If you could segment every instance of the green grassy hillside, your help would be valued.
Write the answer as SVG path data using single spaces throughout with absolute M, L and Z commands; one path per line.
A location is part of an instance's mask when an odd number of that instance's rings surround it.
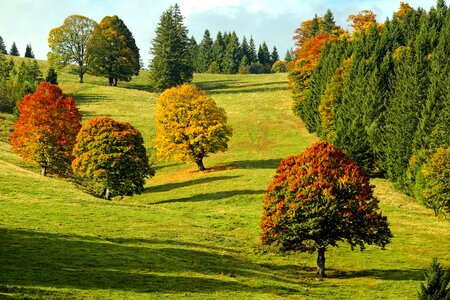
M 377 179 L 373 181 L 395 237 L 385 251 L 369 246 L 365 252 L 351 251 L 347 245 L 327 250 L 327 266 L 329 278 L 319 282 L 314 276 L 315 255 L 268 253 L 259 247 L 259 221 L 264 193 L 281 158 L 301 152 L 316 140 L 291 112 L 291 102 L 285 74 L 255 75 L 195 75 L 194 82 L 201 88 L 207 90 L 220 106 L 225 109 L 234 132 L 228 151 L 205 159 L 206 172 L 198 173 L 194 164 L 154 161 L 156 176 L 147 182 L 145 193 L 131 197 L 115 198 L 110 202 L 92 197 L 75 188 L 68 180 L 39 177 L 36 169 L 15 156 L 4 138 L 0 140 L 0 296 L 35 298 L 113 298 L 150 299 L 169 298 L 232 299 L 414 299 L 425 269 L 435 256 L 446 266 L 450 265 L 449 223 L 434 217 L 431 210 L 424 209 L 412 199 L 397 192 L 385 180 Z M 91 117 L 104 115 L 129 122 L 141 131 L 151 154 L 151 139 L 154 133 L 153 122 L 156 95 L 147 91 L 145 72 L 129 83 L 122 83 L 116 88 L 106 86 L 107 80 L 88 76 L 84 84 L 77 83 L 76 75 L 64 72 L 58 76 L 62 90 L 76 99 L 85 121 Z M 10 116 L 0 115 L 1 132 L 7 132 L 12 120 Z

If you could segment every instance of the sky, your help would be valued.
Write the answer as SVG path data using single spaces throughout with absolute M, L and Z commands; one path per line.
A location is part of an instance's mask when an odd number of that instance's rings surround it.
M 189 31 L 189 36 L 193 35 L 199 44 L 207 28 L 214 39 L 218 31 L 235 31 L 240 38 L 253 36 L 256 45 L 265 41 L 270 49 L 276 46 L 281 57 L 293 46 L 292 36 L 295 29 L 304 21 L 313 18 L 315 14 L 322 16 L 328 8 L 333 12 L 337 24 L 344 28 L 348 27 L 347 17 L 364 9 L 372 10 L 377 16 L 377 21 L 382 23 L 394 13 L 400 6 L 400 0 L 177 0 L 15 0 L 0 0 L 0 35 L 3 39 L 9 52 L 12 43 L 15 41 L 22 57 L 29 42 L 37 59 L 45 59 L 49 50 L 47 41 L 49 31 L 53 28 L 61 26 L 65 18 L 74 14 L 84 15 L 98 22 L 105 16 L 117 15 L 121 18 L 132 33 L 140 50 L 142 61 L 147 67 L 150 57 L 149 50 L 161 13 L 177 2 L 185 19 L 184 22 Z M 403 0 L 415 8 L 421 7 L 427 10 L 436 4 L 436 0 Z

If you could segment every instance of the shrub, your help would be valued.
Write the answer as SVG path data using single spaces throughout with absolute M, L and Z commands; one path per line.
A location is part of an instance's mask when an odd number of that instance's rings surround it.
M 271 73 L 284 73 L 288 71 L 287 63 L 283 61 L 278 60 L 272 65 L 271 69 Z
M 429 268 L 425 274 L 425 283 L 421 283 L 418 298 L 421 300 L 446 300 L 450 299 L 450 289 L 449 287 L 450 277 L 449 273 L 444 271 L 436 258 L 433 258 L 432 262 Z

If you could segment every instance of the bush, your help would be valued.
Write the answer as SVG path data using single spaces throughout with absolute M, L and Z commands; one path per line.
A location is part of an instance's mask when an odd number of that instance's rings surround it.
M 260 63 L 251 63 L 249 67 L 249 73 L 254 74 L 261 74 L 265 73 L 265 66 Z
M 272 65 L 271 69 L 271 73 L 284 73 L 288 71 L 287 63 L 283 61 L 278 60 Z
M 218 64 L 216 63 L 218 62 L 213 61 L 210 65 L 207 71 L 205 72 L 212 74 L 218 74 L 220 73 L 220 69 Z

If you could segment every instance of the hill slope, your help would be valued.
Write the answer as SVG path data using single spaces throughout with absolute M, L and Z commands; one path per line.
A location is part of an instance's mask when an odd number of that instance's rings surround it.
M 278 253 L 266 253 L 259 248 L 259 219 L 262 209 L 262 198 L 281 158 L 299 153 L 316 140 L 291 112 L 291 101 L 284 74 L 265 75 L 196 75 L 194 81 L 201 88 L 207 90 L 220 106 L 224 107 L 234 131 L 229 151 L 205 159 L 206 173 L 197 173 L 193 164 L 155 161 L 156 176 L 148 181 L 145 193 L 108 202 L 91 197 L 78 190 L 69 182 L 55 178 L 44 178 L 10 152 L 8 144 L 0 141 L 0 295 L 52 298 L 174 298 L 273 299 L 280 298 L 403 299 L 414 298 L 424 270 L 435 255 L 447 267 L 450 263 L 448 238 L 450 231 L 447 222 L 434 218 L 431 211 L 425 209 L 409 198 L 393 190 L 385 180 L 374 180 L 382 208 L 386 213 L 395 237 L 385 252 L 372 246 L 363 252 L 352 252 L 347 245 L 327 251 L 328 280 L 318 282 L 314 277 L 315 256 L 307 254 L 282 255 Z M 62 89 L 75 98 L 85 118 L 103 115 L 130 122 L 141 131 L 150 151 L 152 134 L 155 94 L 148 92 L 144 84 L 145 74 L 117 88 L 106 87 L 106 79 L 87 77 L 85 84 L 79 85 L 70 73 L 61 73 L 60 80 Z

